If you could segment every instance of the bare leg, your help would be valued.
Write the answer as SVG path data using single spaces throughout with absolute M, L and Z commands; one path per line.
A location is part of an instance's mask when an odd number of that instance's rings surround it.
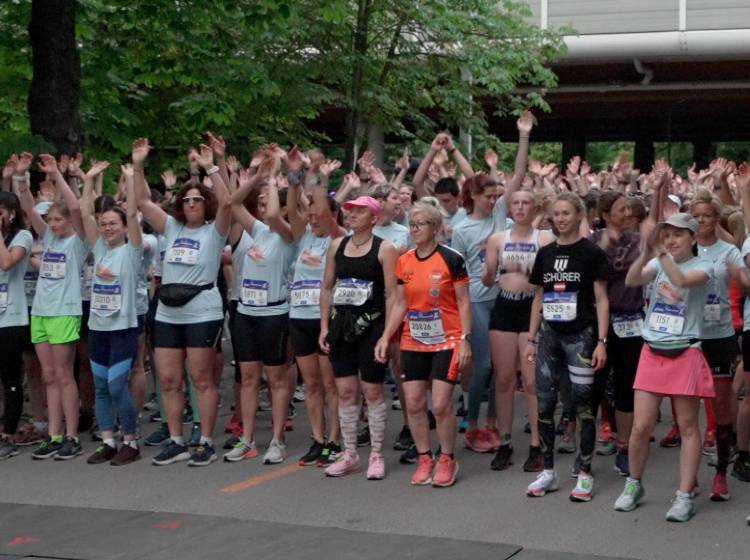
M 650 438 L 656 424 L 660 405 L 662 400 L 662 396 L 636 389 L 634 399 L 634 419 L 633 426 L 629 441 L 629 468 L 631 478 L 641 479 L 644 473 L 649 454 Z
M 700 399 L 691 397 L 674 396 L 673 401 L 677 417 L 677 422 L 680 429 L 682 440 L 680 455 L 680 491 L 690 493 L 694 487 L 699 467 L 701 452 L 701 437 L 698 419 Z

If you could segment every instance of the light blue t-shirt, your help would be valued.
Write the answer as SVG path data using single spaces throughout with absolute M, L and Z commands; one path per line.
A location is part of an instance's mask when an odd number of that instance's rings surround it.
M 232 254 L 232 282 L 229 297 L 229 301 L 238 301 L 240 296 L 240 289 L 242 282 L 242 272 L 245 255 L 252 245 L 253 241 L 250 235 L 244 229 L 240 238 Z
M 145 233 L 142 237 L 143 243 L 141 260 L 139 264 L 138 275 L 138 282 L 136 304 L 136 312 L 138 316 L 144 315 L 148 312 L 149 302 L 149 271 L 153 265 L 154 257 L 158 251 L 158 241 L 155 235 Z
M 288 242 L 262 222 L 255 220 L 250 235 L 252 242 L 249 249 L 245 252 L 242 267 L 242 282 L 240 286 L 238 312 L 250 316 L 273 316 L 285 314 L 289 312 L 288 285 L 292 264 L 296 251 L 296 243 Z
M 750 298 L 746 297 L 744 302 L 743 311 L 743 331 L 750 331 Z M 750 271 L 750 266 L 748 266 L 747 261 L 748 261 L 747 257 L 750 253 L 750 236 L 744 242 L 741 249 L 741 255 L 743 262 Z
M 25 256 L 8 271 L 0 271 L 0 328 L 28 325 L 28 309 L 25 288 L 24 278 L 33 244 L 33 237 L 28 230 L 22 229 L 17 232 L 7 247 L 9 251 L 14 247 L 22 247 L 25 251 Z
M 444 217 L 443 221 L 444 225 L 444 231 L 446 231 L 445 245 L 452 246 L 452 234 L 458 225 L 464 221 L 467 217 L 466 211 L 463 207 L 459 207 L 457 211 L 453 215 Z
M 470 282 L 470 302 L 481 302 L 494 300 L 499 292 L 498 286 L 486 287 L 481 281 L 481 277 L 484 271 L 486 256 L 486 245 L 490 236 L 497 231 L 506 230 L 507 208 L 503 196 L 496 203 L 491 215 L 480 220 L 468 216 L 454 228 L 451 246 L 464 257 Z
M 222 252 L 226 242 L 226 236 L 219 234 L 214 223 L 207 223 L 197 228 L 189 228 L 168 215 L 164 233 L 165 251 L 162 274 L 162 285 L 177 283 L 196 285 L 214 284 L 213 288 L 201 291 L 185 305 L 178 307 L 170 307 L 159 301 L 156 314 L 157 321 L 173 324 L 192 324 L 218 320 L 222 320 L 224 316 L 221 297 L 216 282 L 222 257 Z
M 88 243 L 75 233 L 67 237 L 56 236 L 48 226 L 42 239 L 44 249 L 41 258 L 42 262 L 32 309 L 32 315 L 43 316 L 82 316 L 81 272 L 88 252 Z
M 376 225 L 373 229 L 373 234 L 390 242 L 396 249 L 399 253 L 403 252 L 410 246 L 410 234 L 408 228 L 393 221 L 387 225 Z
M 683 272 L 694 270 L 704 271 L 709 277 L 709 284 L 703 286 L 690 288 L 678 288 L 672 285 L 657 258 L 651 259 L 646 266 L 657 271 L 649 296 L 649 303 L 642 332 L 643 339 L 649 342 L 666 342 L 670 343 L 683 342 L 703 338 L 702 333 L 704 306 L 709 285 L 713 276 L 713 264 L 701 258 L 695 257 L 678 265 Z
M 733 245 L 722 240 L 717 240 L 717 242 L 709 246 L 697 245 L 699 257 L 710 262 L 713 266 L 713 276 L 708 288 L 707 297 L 704 308 L 704 321 L 702 339 L 714 339 L 732 337 L 734 333 L 731 317 L 731 307 L 729 299 L 729 274 L 728 265 L 735 268 L 743 266 L 742 258 L 738 249 Z
M 99 331 L 114 331 L 138 327 L 137 314 L 137 293 L 143 257 L 143 248 L 134 246 L 127 242 L 112 249 L 102 238 L 98 238 L 93 248 L 94 264 L 94 273 L 91 290 L 91 305 L 88 325 L 90 330 Z
M 320 319 L 320 309 L 319 305 L 320 291 L 326 263 L 327 252 L 331 242 L 330 236 L 317 237 L 308 226 L 303 237 L 299 240 L 292 283 L 290 289 L 290 319 Z

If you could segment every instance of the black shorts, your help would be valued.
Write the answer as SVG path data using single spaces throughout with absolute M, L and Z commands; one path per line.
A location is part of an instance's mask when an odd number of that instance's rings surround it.
M 189 324 L 172 324 L 159 321 L 155 321 L 154 330 L 154 348 L 176 348 L 180 349 L 189 348 L 213 348 L 220 337 L 223 320 L 214 320 L 205 322 Z
M 443 350 L 434 352 L 429 352 L 401 350 L 401 358 L 402 380 L 406 382 L 411 381 L 419 381 L 440 380 L 448 383 L 455 384 L 460 381 L 460 375 L 456 375 L 454 379 L 449 374 L 450 367 L 454 352 L 458 351 L 457 347 L 456 349 Z
M 732 379 L 734 376 L 736 359 L 739 353 L 739 345 L 736 337 L 733 335 L 729 337 L 717 339 L 701 339 L 701 347 L 714 379 Z M 743 338 L 743 358 L 745 354 L 744 336 Z
M 378 339 L 382 336 L 385 324 L 382 319 L 372 324 L 368 330 L 354 343 L 348 343 L 344 342 L 331 348 L 330 357 L 335 377 L 340 378 L 359 375 L 361 380 L 368 383 L 381 384 L 385 382 L 386 364 L 381 364 L 375 360 L 374 351 Z
M 519 333 L 529 332 L 529 327 L 532 304 L 534 297 L 525 297 L 521 299 L 510 299 L 499 293 L 496 299 L 495 304 L 490 316 L 489 326 L 489 330 Z
M 244 363 L 251 362 L 261 362 L 267 366 L 279 366 L 287 363 L 287 345 L 289 333 L 289 324 L 288 313 L 270 316 L 251 316 L 236 312 L 232 324 L 232 337 L 234 341 L 235 361 Z
M 90 315 L 90 301 L 82 300 L 82 313 L 80 331 L 80 340 L 86 342 L 88 338 L 88 334 L 89 330 L 88 323 Z
M 137 332 L 139 336 L 145 333 L 145 326 L 146 314 L 142 314 L 144 315 L 138 315 L 137 318 Z
M 289 323 L 289 327 L 291 342 L 295 357 L 302 357 L 322 353 L 319 346 L 318 341 L 320 333 L 320 319 L 290 319 Z
M 643 344 L 643 340 L 640 336 L 624 338 L 618 337 L 610 325 L 607 346 L 607 367 L 612 369 L 614 389 L 614 404 L 617 411 L 628 413 L 634 412 L 634 383 L 641 351 Z

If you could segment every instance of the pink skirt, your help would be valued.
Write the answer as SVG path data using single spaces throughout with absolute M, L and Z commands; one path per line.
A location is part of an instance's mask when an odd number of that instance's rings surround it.
M 634 389 L 657 394 L 686 396 L 708 398 L 713 398 L 715 394 L 712 373 L 701 350 L 693 347 L 689 348 L 677 357 L 667 357 L 654 353 L 647 344 L 643 344 L 634 384 Z

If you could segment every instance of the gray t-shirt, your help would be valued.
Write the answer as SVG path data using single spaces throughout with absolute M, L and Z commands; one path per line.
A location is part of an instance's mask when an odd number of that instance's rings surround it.
M 444 229 L 446 233 L 445 245 L 452 246 L 452 234 L 458 225 L 468 218 L 466 211 L 463 207 L 459 207 L 457 211 L 453 215 L 444 217 Z
M 42 262 L 32 309 L 32 315 L 43 316 L 82 316 L 81 272 L 88 252 L 88 243 L 75 233 L 67 237 L 61 237 L 54 234 L 51 229 L 47 228 L 42 239 L 44 249 L 41 258 Z
M 731 307 L 729 299 L 729 274 L 728 265 L 737 268 L 743 266 L 742 259 L 740 252 L 735 246 L 722 240 L 717 240 L 717 242 L 709 246 L 698 245 L 699 257 L 713 264 L 712 280 L 709 282 L 707 296 L 704 307 L 702 339 L 714 339 L 732 337 L 734 333 L 731 317 Z
M 8 271 L 0 271 L 0 328 L 28 325 L 28 309 L 25 289 L 24 278 L 33 244 L 32 234 L 27 230 L 23 229 L 18 231 L 8 245 L 8 251 L 15 247 L 22 247 L 25 251 L 25 256 Z
M 233 270 L 232 282 L 229 297 L 230 301 L 238 301 L 240 296 L 240 289 L 242 282 L 242 276 L 243 264 L 246 252 L 249 250 L 253 242 L 249 234 L 243 230 L 240 238 L 232 254 L 232 272 Z
M 134 246 L 127 242 L 112 249 L 103 239 L 98 238 L 93 248 L 94 262 L 94 273 L 91 290 L 91 305 L 88 323 L 89 329 L 97 331 L 115 331 L 138 327 L 137 314 L 137 293 L 143 257 L 143 248 Z
M 138 316 L 144 315 L 148 312 L 149 302 L 149 280 L 148 276 L 153 264 L 155 256 L 158 254 L 158 241 L 155 235 L 151 234 L 144 234 L 142 237 L 143 241 L 142 256 L 139 264 L 138 277 L 138 283 L 136 303 L 136 312 Z
M 295 262 L 293 279 L 290 289 L 290 319 L 320 319 L 320 309 L 319 305 L 320 291 L 326 263 L 327 252 L 332 239 L 328 236 L 319 237 L 314 234 L 308 226 L 303 237 L 299 240 L 297 254 Z
M 400 252 L 406 251 L 410 244 L 410 236 L 408 228 L 393 221 L 387 225 L 376 225 L 373 229 L 373 234 L 390 242 Z
M 185 305 L 178 307 L 165 306 L 160 300 L 157 308 L 156 321 L 174 324 L 192 324 L 220 320 L 224 318 L 221 296 L 216 285 L 223 249 L 226 243 L 226 236 L 219 233 L 213 223 L 207 223 L 197 228 L 189 228 L 169 215 L 164 232 L 165 251 L 162 274 L 162 284 L 181 283 L 199 286 L 209 284 L 215 284 L 212 289 L 201 291 Z

